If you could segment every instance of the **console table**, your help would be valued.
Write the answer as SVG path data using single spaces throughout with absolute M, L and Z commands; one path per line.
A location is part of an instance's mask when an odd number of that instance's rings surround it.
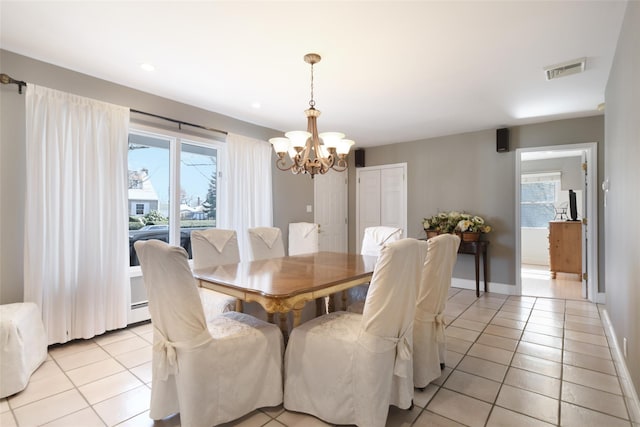
M 487 292 L 487 248 L 490 242 L 483 240 L 477 241 L 461 241 L 458 251 L 459 254 L 472 254 L 475 258 L 475 268 L 476 290 L 476 296 L 479 297 L 479 285 L 480 281 L 479 268 L 479 262 L 480 256 L 482 256 L 483 262 L 484 284 L 484 291 Z

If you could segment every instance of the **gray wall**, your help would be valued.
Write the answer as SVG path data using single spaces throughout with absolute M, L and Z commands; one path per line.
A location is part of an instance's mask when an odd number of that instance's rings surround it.
M 605 249 L 607 296 L 606 307 L 616 333 L 617 342 L 621 345 L 624 337 L 628 338 L 628 355 L 626 359 L 636 390 L 640 389 L 640 233 L 635 216 L 640 210 L 640 169 L 637 164 L 640 157 L 640 50 L 638 44 L 640 37 L 640 2 L 629 1 L 605 95 L 606 103 L 605 135 L 607 140 L 605 174 L 611 186 L 606 198 L 605 227 L 607 238 Z
M 23 218 L 25 184 L 25 131 L 24 94 L 19 96 L 16 85 L 0 85 L 0 272 L 0 304 L 23 301 L 23 231 L 25 226 Z M 281 135 L 281 132 L 240 121 L 235 119 L 156 96 L 65 69 L 0 49 L 1 71 L 17 79 L 131 108 L 264 140 Z M 274 167 L 272 171 L 275 225 L 282 227 L 285 234 L 288 222 L 293 219 L 308 221 L 312 214 L 302 214 L 307 204 L 312 204 L 313 188 L 310 178 L 296 176 L 279 171 Z
M 497 153 L 495 129 L 410 142 L 365 148 L 366 166 L 408 162 L 408 228 L 407 233 L 409 237 L 425 237 L 420 220 L 443 210 L 466 211 L 483 216 L 494 229 L 488 236 L 490 243 L 489 282 L 515 286 L 515 149 L 520 148 L 598 142 L 598 183 L 601 179 L 603 166 L 604 117 L 600 115 L 585 118 L 562 120 L 510 128 L 510 152 Z M 454 272 L 454 277 L 471 280 L 476 280 L 473 256 L 459 257 Z M 351 168 L 349 184 L 349 214 L 350 224 L 355 224 L 355 168 Z M 598 200 L 600 215 L 599 255 L 603 254 L 602 211 Z M 349 234 L 349 250 L 355 249 L 355 229 L 351 226 Z M 600 256 L 601 273 L 604 259 Z M 603 284 L 601 275 L 599 282 L 601 289 Z

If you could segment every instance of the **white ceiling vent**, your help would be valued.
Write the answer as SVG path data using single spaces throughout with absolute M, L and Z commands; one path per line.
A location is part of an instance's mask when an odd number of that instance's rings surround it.
M 586 64 L 586 57 L 581 58 L 550 66 L 544 68 L 546 79 L 550 80 L 582 72 L 585 70 Z

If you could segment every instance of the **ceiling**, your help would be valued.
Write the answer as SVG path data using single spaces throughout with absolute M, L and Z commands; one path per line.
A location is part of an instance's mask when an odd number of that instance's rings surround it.
M 627 1 L 396 1 L 290 1 L 106 2 L 0 1 L 0 47 L 10 51 L 113 82 L 277 130 L 305 130 L 305 111 L 310 97 L 310 66 L 303 61 L 305 53 L 316 52 L 323 58 L 314 68 L 314 99 L 322 115 L 318 120 L 319 131 L 342 131 L 360 147 L 364 147 L 567 118 L 603 114 L 596 108 L 602 101 Z M 543 68 L 586 56 L 586 71 L 547 82 Z M 140 69 L 143 62 L 155 65 L 153 73 Z

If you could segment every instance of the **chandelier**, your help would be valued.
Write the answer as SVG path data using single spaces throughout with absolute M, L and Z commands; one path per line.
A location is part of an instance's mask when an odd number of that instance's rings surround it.
M 331 169 L 341 172 L 347 169 L 347 155 L 354 141 L 345 139 L 344 133 L 334 132 L 326 132 L 318 134 L 317 125 L 317 119 L 320 115 L 320 111 L 315 109 L 313 78 L 313 66 L 321 60 L 320 54 L 310 53 L 304 56 L 304 61 L 311 65 L 311 98 L 309 102 L 310 108 L 304 111 L 307 118 L 307 131 L 294 131 L 286 132 L 284 137 L 271 138 L 269 141 L 273 146 L 278 158 L 275 163 L 278 169 L 285 171 L 290 170 L 295 174 L 310 174 L 312 179 L 316 173 L 325 174 Z M 292 163 L 287 165 L 287 154 Z

